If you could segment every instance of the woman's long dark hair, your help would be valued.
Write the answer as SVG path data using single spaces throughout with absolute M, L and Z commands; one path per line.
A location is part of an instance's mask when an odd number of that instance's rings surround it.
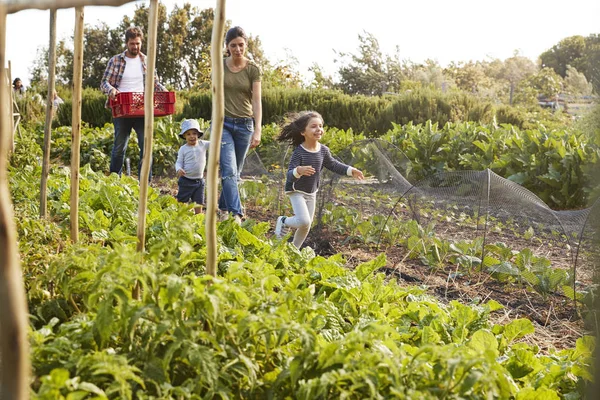
M 236 26 L 229 29 L 226 34 L 225 41 L 226 46 L 234 39 L 241 37 L 246 41 L 246 44 L 248 42 L 248 38 L 245 32 L 241 27 L 237 26 Z
M 229 56 L 231 55 L 228 48 L 228 44 L 233 40 L 239 37 L 243 38 L 247 45 L 248 41 L 248 38 L 245 32 L 241 27 L 237 26 L 234 27 L 230 28 L 227 32 L 225 37 L 226 55 Z
M 318 118 L 323 122 L 323 118 L 317 111 L 305 111 L 298 113 L 291 113 L 286 116 L 288 121 L 282 128 L 280 135 L 276 139 L 281 142 L 290 141 L 295 148 L 304 142 L 304 136 L 301 135 L 305 130 L 309 122 L 313 118 Z

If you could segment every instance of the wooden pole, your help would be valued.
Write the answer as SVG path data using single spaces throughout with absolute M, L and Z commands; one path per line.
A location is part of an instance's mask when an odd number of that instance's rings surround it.
M 146 58 L 147 67 L 146 72 L 144 98 L 144 115 L 145 119 L 144 132 L 144 152 L 139 180 L 140 190 L 140 197 L 138 209 L 138 216 L 137 237 L 138 239 L 137 250 L 140 254 L 140 260 L 143 261 L 143 254 L 145 247 L 145 233 L 148 190 L 148 182 L 151 165 L 154 118 L 154 81 L 156 50 L 157 25 L 158 21 L 158 0 L 151 0 L 149 9 L 148 51 Z M 140 299 L 140 286 L 138 281 L 132 291 L 133 298 Z
M 71 161 L 71 182 L 70 205 L 70 236 L 73 243 L 77 243 L 79 235 L 78 214 L 79 192 L 80 156 L 81 128 L 82 85 L 83 55 L 84 23 L 84 11 L 83 7 L 76 7 L 75 17 L 73 76 L 72 116 L 72 138 Z
M 225 19 L 225 0 L 217 0 L 211 42 L 212 98 L 211 135 L 209 149 L 209 155 L 207 173 L 207 206 L 205 222 L 205 229 L 207 248 L 206 273 L 216 277 L 217 246 L 216 223 L 218 173 L 223 126 L 224 121 L 223 50 Z
M 135 1 L 133 0 L 29 0 L 25 1 L 13 2 L 6 5 L 7 10 L 7 14 L 10 14 L 29 9 L 38 9 L 42 10 L 49 9 L 57 9 L 78 7 L 91 6 L 119 6 Z
M 55 88 L 56 47 L 56 9 L 50 9 L 50 31 L 49 46 L 48 91 L 46 109 L 46 118 L 44 130 L 44 141 L 43 156 L 42 171 L 40 193 L 40 217 L 47 218 L 47 183 L 49 171 L 50 159 L 51 133 L 51 129 L 53 114 L 53 95 Z
M 12 138 L 12 153 L 15 149 L 15 142 L 14 138 L 17 130 L 19 131 L 19 135 L 21 135 L 20 127 L 20 123 L 21 117 L 19 108 L 17 103 L 15 99 L 14 93 L 11 86 L 11 89 L 9 90 L 10 96 L 9 105 L 11 114 L 13 119 L 13 127 L 11 136 Z M 8 76 L 8 85 L 10 86 L 12 83 L 12 75 L 11 62 L 9 59 L 8 63 L 8 67 L 9 71 Z
M 21 400 L 29 398 L 29 379 L 30 369 L 28 340 L 27 336 L 28 326 L 28 311 L 18 253 L 16 229 L 8 184 L 7 160 L 8 141 L 12 128 L 12 113 L 7 113 L 8 109 L 12 110 L 12 104 L 8 104 L 9 97 L 8 92 L 9 88 L 4 75 L 6 35 L 6 10 L 4 4 L 0 3 L 0 69 L 1 73 L 0 80 L 0 352 L 2 363 L 0 370 L 0 399 L 12 399 Z
M 14 93 L 11 86 L 12 82 L 12 71 L 11 62 L 9 59 L 8 64 L 8 71 L 7 80 L 9 87 L 8 94 L 9 92 L 9 107 L 11 118 L 11 122 L 13 122 L 13 129 L 11 129 L 10 152 L 14 152 L 15 148 L 14 133 L 15 133 L 14 124 L 14 115 L 13 111 L 14 97 Z
M 148 180 L 151 166 L 154 117 L 154 82 L 156 51 L 157 24 L 158 22 L 158 0 L 151 0 L 150 5 L 149 13 L 148 53 L 146 59 L 147 66 L 145 82 L 144 105 L 145 116 L 144 137 L 144 152 L 139 180 L 140 188 L 140 197 L 138 215 L 138 228 L 137 230 L 138 242 L 137 250 L 143 253 L 145 245 L 145 228 L 147 204 L 148 184 Z

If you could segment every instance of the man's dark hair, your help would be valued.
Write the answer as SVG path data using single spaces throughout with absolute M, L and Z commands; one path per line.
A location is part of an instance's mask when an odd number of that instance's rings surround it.
M 142 30 L 138 27 L 132 26 L 127 29 L 125 33 L 125 42 L 127 43 L 130 39 L 134 39 L 138 37 L 142 40 L 143 40 L 144 36 Z

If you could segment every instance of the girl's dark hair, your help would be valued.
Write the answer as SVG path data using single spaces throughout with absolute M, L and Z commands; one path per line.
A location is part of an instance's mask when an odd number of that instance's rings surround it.
M 21 81 L 21 79 L 17 77 L 17 79 L 16 77 L 13 81 L 13 86 L 16 86 L 16 83 Z
M 304 137 L 301 135 L 305 130 L 309 122 L 313 118 L 318 118 L 323 122 L 323 117 L 317 111 L 303 111 L 299 113 L 292 113 L 287 115 L 286 118 L 289 121 L 283 126 L 280 134 L 277 138 L 278 141 L 290 141 L 295 148 L 304 142 Z
M 234 39 L 240 37 L 244 39 L 246 43 L 248 42 L 248 38 L 245 32 L 241 27 L 237 26 L 236 26 L 229 29 L 226 34 L 225 41 L 226 46 Z

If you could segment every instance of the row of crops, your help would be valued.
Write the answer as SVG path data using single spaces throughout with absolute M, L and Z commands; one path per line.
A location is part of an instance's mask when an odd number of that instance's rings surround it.
M 503 308 L 495 301 L 464 305 L 454 301 L 445 306 L 425 293 L 422 288 L 400 286 L 377 271 L 387 262 L 382 255 L 349 271 L 342 256 L 318 257 L 308 248 L 300 252 L 286 243 L 270 239 L 270 224 L 247 220 L 241 228 L 230 221 L 218 224 L 219 270 L 217 279 L 204 275 L 205 249 L 203 215 L 193 215 L 191 209 L 151 190 L 148 213 L 147 252 L 142 259 L 136 248 L 137 181 L 130 178 L 107 177 L 86 167 L 82 169 L 80 210 L 82 235 L 79 245 L 68 242 L 69 169 L 53 167 L 49 183 L 51 220 L 37 218 L 39 166 L 11 167 L 10 178 L 31 320 L 31 345 L 33 368 L 32 397 L 42 399 L 77 398 L 151 399 L 248 398 L 434 398 L 580 398 L 590 380 L 594 339 L 584 335 L 573 348 L 546 353 L 522 340 L 536 333 L 528 319 L 518 319 L 506 324 L 493 323 L 492 315 Z M 137 280 L 143 287 L 141 300 L 132 299 L 131 290 Z
M 10 166 L 10 182 L 31 319 L 31 340 L 34 377 L 31 397 L 43 399 L 72 398 L 166 399 L 177 398 L 406 398 L 579 398 L 592 378 L 593 337 L 584 336 L 571 348 L 546 353 L 524 340 L 536 334 L 533 324 L 525 318 L 502 324 L 494 323 L 494 313 L 504 312 L 495 300 L 465 305 L 455 301 L 444 305 L 425 293 L 424 288 L 402 287 L 378 271 L 387 263 L 382 255 L 349 271 L 343 256 L 319 257 L 308 248 L 300 252 L 283 242 L 272 240 L 270 223 L 247 220 L 241 228 L 227 220 L 218 226 L 219 254 L 217 279 L 205 275 L 204 215 L 196 215 L 169 196 L 150 190 L 145 255 L 136 252 L 138 185 L 136 179 L 104 176 L 112 128 L 84 129 L 80 203 L 81 241 L 75 245 L 69 243 L 69 168 L 57 165 L 68 158 L 70 133 L 65 127 L 53 132 L 53 166 L 48 184 L 51 219 L 39 220 L 40 140 L 36 131 L 23 131 Z M 405 231 L 387 233 L 404 237 L 416 256 L 436 269 L 442 259 L 462 256 L 467 274 L 471 251 L 467 244 L 452 248 L 415 223 L 391 228 Z M 154 166 L 168 175 L 179 143 L 176 123 L 164 118 L 157 126 Z M 334 229 L 355 230 L 368 243 L 372 227 L 330 208 L 323 221 Z M 414 133 L 444 137 L 453 126 L 396 127 L 390 138 L 411 131 L 414 137 L 404 149 L 431 149 L 417 140 Z M 326 138 L 334 152 L 360 136 L 348 131 L 330 130 Z M 266 128 L 262 158 L 277 160 L 277 147 L 272 144 L 275 127 Z M 258 182 L 243 189 L 260 205 L 274 201 Z M 576 152 L 582 159 L 576 169 L 596 162 L 592 145 Z M 458 134 L 451 140 L 436 142 L 441 156 L 462 137 Z M 477 127 L 481 140 L 485 140 L 485 129 L 508 134 L 510 127 Z M 133 300 L 130 288 L 141 281 L 142 298 Z M 523 251 L 520 260 L 546 264 Z M 499 257 L 509 254 L 500 247 L 492 256 Z M 434 167 L 445 168 L 437 159 Z M 137 152 L 130 151 L 134 163 Z
M 555 209 L 571 209 L 585 207 L 598 197 L 597 184 L 592 177 L 600 156 L 600 148 L 593 135 L 575 128 L 550 129 L 540 125 L 537 129 L 520 130 L 510 125 L 484 125 L 472 123 L 449 123 L 443 126 L 427 123 L 422 125 L 396 125 L 380 138 L 391 143 L 404 152 L 411 165 L 406 177 L 411 182 L 416 182 L 435 173 L 446 171 L 471 170 L 480 171 L 488 168 L 497 174 L 515 182 L 532 191 L 551 207 Z M 153 175 L 172 176 L 178 147 L 183 143 L 178 136 L 179 122 L 169 117 L 158 120 L 155 126 L 155 142 L 153 146 Z M 88 164 L 96 171 L 108 171 L 113 137 L 112 125 L 108 124 L 101 128 L 83 127 L 81 143 L 81 161 L 83 165 Z M 282 149 L 274 142 L 279 128 L 273 124 L 263 127 L 263 141 L 257 152 L 265 166 L 271 168 L 282 168 Z M 71 138 L 70 127 L 61 127 L 53 130 L 52 156 L 57 162 L 66 164 L 70 163 Z M 356 141 L 365 139 L 365 135 L 330 127 L 322 140 L 337 154 Z M 137 165 L 139 154 L 131 144 L 128 155 L 133 165 Z M 22 146 L 29 147 L 32 135 L 22 139 Z M 39 134 L 34 141 L 40 146 L 43 138 Z M 202 122 L 203 128 L 209 130 L 209 122 Z M 37 145 L 32 151 L 42 157 Z

